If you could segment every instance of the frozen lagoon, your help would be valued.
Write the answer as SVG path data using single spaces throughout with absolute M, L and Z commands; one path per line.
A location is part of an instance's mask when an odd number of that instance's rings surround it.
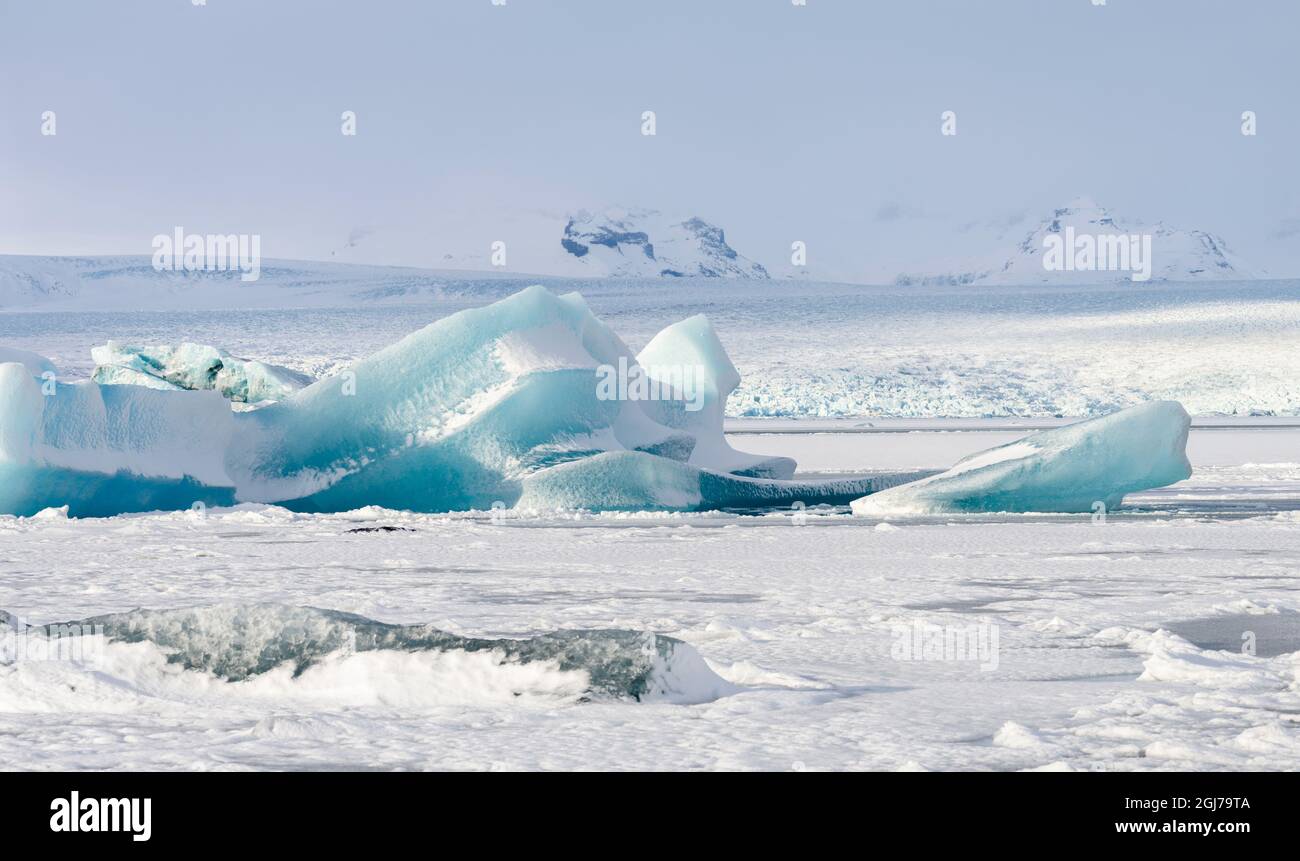
M 1179 769 L 1300 768 L 1295 612 L 1300 606 L 1300 436 L 1292 418 L 1195 418 L 1188 443 L 1194 477 L 1164 490 L 1133 495 L 1101 524 L 1086 515 L 962 515 L 877 521 L 836 509 L 739 514 L 619 514 L 517 519 L 487 512 L 450 516 L 371 511 L 309 516 L 271 507 L 82 520 L 0 518 L 0 606 L 36 624 L 143 608 L 177 608 L 237 600 L 330 608 L 390 623 L 427 623 L 462 636 L 525 637 L 562 629 L 650 630 L 686 641 L 737 691 L 696 705 L 581 700 L 580 687 L 562 673 L 524 673 L 488 662 L 357 654 L 295 679 L 271 673 L 237 684 L 178 669 L 147 643 L 111 646 L 101 668 L 55 663 L 0 667 L 0 755 L 13 768 L 975 768 Z M 1194 412 L 1259 405 L 1285 412 L 1300 377 L 1300 294 L 1295 283 L 1070 290 L 913 291 L 812 285 L 806 301 L 788 302 L 789 285 L 568 284 L 637 347 L 664 325 L 698 312 L 709 314 L 745 380 L 735 402 L 779 412 L 1068 415 L 1155 395 L 1178 397 Z M 113 336 L 144 343 L 198 340 L 320 377 L 449 311 L 485 303 L 484 294 L 467 288 L 431 303 L 295 310 L 40 311 L 0 315 L 0 342 L 52 356 L 61 369 L 90 375 L 89 348 Z M 801 419 L 789 434 L 733 417 L 730 440 L 739 450 L 796 458 L 808 478 L 947 467 L 963 456 L 1019 437 L 1056 419 L 844 419 L 908 433 L 861 433 L 825 419 Z M 998 635 L 997 669 L 969 660 L 896 659 L 896 645 L 918 630 Z M 1135 381 L 1131 357 L 1141 352 L 1152 375 Z M 348 532 L 388 524 L 413 532 Z M 483 288 L 504 295 L 527 282 Z M 1253 633 L 1256 656 L 1240 651 Z
M 481 662 L 356 654 L 293 680 L 287 673 L 234 684 L 168 665 L 151 644 L 111 645 L 100 668 L 50 663 L 0 667 L 0 755 L 14 767 L 352 768 L 1077 768 L 1086 770 L 1300 768 L 1295 610 L 1300 604 L 1300 464 L 1258 460 L 1279 445 L 1300 444 L 1297 430 L 1194 431 L 1189 446 L 1196 473 L 1180 485 L 1129 499 L 1136 511 L 1095 523 L 1089 515 L 953 516 L 876 521 L 833 510 L 746 516 L 731 514 L 618 514 L 519 519 L 490 512 L 439 517 L 372 510 L 309 516 L 269 507 L 82 520 L 0 518 L 0 605 L 36 623 L 131 609 L 195 606 L 218 599 L 329 607 L 388 622 L 427 622 L 461 635 L 522 637 L 559 629 L 652 630 L 687 642 L 736 690 L 700 704 L 583 702 L 570 678 Z M 996 670 L 966 656 L 899 655 L 898 645 L 918 631 L 997 636 Z M 810 441 L 849 453 L 845 464 L 874 462 L 877 434 L 762 436 L 771 453 L 806 457 Z M 987 448 L 994 433 L 918 432 L 943 441 L 908 466 L 949 464 L 958 448 Z M 1214 433 L 1241 433 L 1259 441 L 1234 466 L 1212 452 Z M 349 532 L 376 525 L 403 526 L 410 532 Z M 1256 656 L 1241 654 L 1245 633 L 1254 633 Z

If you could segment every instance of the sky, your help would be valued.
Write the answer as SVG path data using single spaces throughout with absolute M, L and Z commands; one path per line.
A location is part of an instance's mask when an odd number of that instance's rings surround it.
M 796 239 L 807 243 L 809 268 L 846 280 L 870 280 L 983 250 L 1002 233 L 1017 238 L 1053 209 L 1084 193 L 1125 216 L 1218 232 L 1242 258 L 1278 276 L 1300 275 L 1300 124 L 1296 97 L 1300 4 L 1288 0 L 926 0 L 808 0 L 803 7 L 786 0 L 439 0 L 362 2 L 222 0 L 0 1 L 0 254 L 150 254 L 152 237 L 180 225 L 193 232 L 260 234 L 263 257 L 347 260 L 432 267 L 480 259 L 499 236 L 519 240 L 511 266 L 534 272 L 536 229 L 581 208 L 645 207 L 716 222 L 738 251 L 777 270 Z M 1256 112 L 1258 134 L 1241 135 L 1241 113 Z M 956 112 L 957 135 L 941 135 L 942 112 Z M 343 111 L 356 112 L 356 135 L 341 134 Z M 655 111 L 656 135 L 642 135 L 642 113 Z M 41 134 L 45 111 L 55 112 L 56 135 Z

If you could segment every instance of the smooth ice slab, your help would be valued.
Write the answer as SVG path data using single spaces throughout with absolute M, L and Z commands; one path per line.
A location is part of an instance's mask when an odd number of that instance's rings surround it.
M 879 491 L 928 473 L 886 473 L 860 478 L 813 481 L 763 479 L 691 466 L 640 452 L 607 452 L 538 472 L 525 480 L 516 508 L 533 511 L 582 508 L 606 511 L 757 509 L 789 508 L 795 505 L 845 505 L 863 494 Z
M 1087 512 L 1096 510 L 1096 502 L 1110 509 L 1118 508 L 1125 494 L 1173 484 L 1191 476 L 1191 467 L 1185 452 L 1190 419 L 1180 403 L 1160 400 L 1056 429 L 1036 433 L 1016 442 L 971 455 L 947 471 L 852 501 L 854 514 L 873 516 L 935 514 L 958 512 Z

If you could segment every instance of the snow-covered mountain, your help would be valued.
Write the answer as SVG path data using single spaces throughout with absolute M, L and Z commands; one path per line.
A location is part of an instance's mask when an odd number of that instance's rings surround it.
M 682 220 L 667 217 L 654 210 L 609 211 L 597 214 L 584 211 L 571 216 L 565 226 L 560 243 L 563 250 L 582 263 L 591 275 L 634 277 L 685 277 L 768 278 L 769 274 L 763 266 L 739 254 L 727 243 L 723 229 L 695 216 Z
M 443 270 L 509 272 L 575 278 L 612 277 L 656 278 L 686 276 L 730 278 L 769 278 L 766 267 L 740 254 L 728 242 L 722 226 L 682 209 L 671 215 L 645 208 L 565 209 L 484 209 L 472 213 L 444 212 L 419 225 L 388 225 L 352 231 L 341 246 L 329 252 L 330 261 L 373 264 L 377 262 L 436 267 Z M 421 256 L 412 258 L 409 248 L 421 248 Z
M 1150 225 L 1118 215 L 1082 196 L 1044 218 L 1013 247 L 930 272 L 899 274 L 898 284 L 964 285 L 969 284 L 1079 284 L 1142 280 L 1175 281 L 1248 280 L 1265 276 L 1236 257 L 1222 238 L 1208 231 L 1180 229 L 1159 222 Z M 1108 269 L 1098 250 L 1106 239 L 1123 237 L 1134 255 L 1127 265 Z M 1086 257 L 1076 257 L 1065 269 L 1048 267 L 1054 246 L 1070 258 L 1082 243 L 1092 248 L 1093 264 L 1089 265 Z

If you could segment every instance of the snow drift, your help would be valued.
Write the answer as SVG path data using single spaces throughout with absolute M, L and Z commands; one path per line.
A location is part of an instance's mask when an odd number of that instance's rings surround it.
M 25 364 L 0 364 L 0 513 L 27 515 L 66 504 L 74 517 L 249 501 L 275 503 L 298 511 L 337 512 L 371 505 L 428 512 L 514 506 L 641 510 L 841 503 L 897 482 L 897 475 L 828 483 L 793 482 L 794 461 L 745 455 L 728 447 L 721 431 L 725 401 L 740 379 L 705 318 L 693 318 L 664 331 L 642 352 L 653 372 L 670 366 L 689 367 L 703 397 L 691 402 L 663 379 L 657 400 L 602 398 L 597 382 L 604 368 L 640 368 L 637 358 L 576 294 L 557 296 L 535 286 L 496 303 L 445 317 L 347 369 L 252 412 L 232 412 L 220 391 L 207 390 L 212 374 L 200 355 L 170 357 L 145 375 L 186 382 L 184 388 L 83 383 L 40 386 Z
M 965 512 L 1089 512 L 1099 501 L 1108 509 L 1119 507 L 1125 494 L 1167 485 L 1189 478 L 1192 470 L 1185 451 L 1191 419 L 1179 403 L 1159 400 L 1086 421 L 1030 435 L 1021 440 L 969 456 L 944 472 L 853 501 L 851 510 L 858 515 L 905 515 Z

